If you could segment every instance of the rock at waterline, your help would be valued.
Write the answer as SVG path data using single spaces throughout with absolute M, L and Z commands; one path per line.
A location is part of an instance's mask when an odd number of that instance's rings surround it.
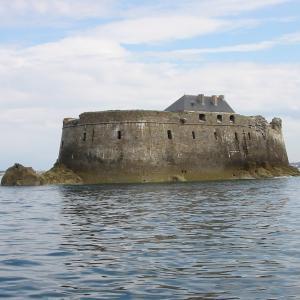
M 56 165 L 48 171 L 40 174 L 38 173 L 30 167 L 25 167 L 20 164 L 16 164 L 8 169 L 5 173 L 1 181 L 1 186 L 35 186 L 51 184 L 78 184 L 82 183 L 82 179 L 76 174 L 71 170 L 67 168 L 63 165 Z
M 80 176 L 78 175 L 74 172 L 63 165 L 59 164 L 55 164 L 53 168 L 46 172 L 41 175 L 43 184 L 72 184 L 70 185 L 77 184 L 82 184 L 83 182 Z
M 1 185 L 6 186 L 36 186 L 41 185 L 41 179 L 40 175 L 35 172 L 31 167 L 24 167 L 23 165 L 16 163 L 15 165 L 6 170 L 6 171 L 1 181 Z

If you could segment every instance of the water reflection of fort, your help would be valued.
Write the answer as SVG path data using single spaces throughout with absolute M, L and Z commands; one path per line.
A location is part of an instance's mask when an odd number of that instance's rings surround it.
M 269 196 L 270 190 L 264 181 L 173 184 L 80 186 L 60 187 L 62 197 L 61 214 L 61 225 L 63 229 L 61 247 L 73 254 L 65 257 L 66 268 L 79 275 L 76 285 L 69 284 L 70 289 L 92 285 L 92 289 L 102 293 L 110 290 L 110 297 L 116 293 L 130 298 L 139 295 L 146 297 L 149 289 L 149 295 L 155 291 L 173 295 L 175 289 L 178 295 L 192 294 L 201 289 L 201 299 L 210 299 L 225 296 L 223 283 L 231 279 L 238 287 L 255 268 L 264 267 L 271 271 L 279 266 L 276 259 L 265 260 L 260 255 L 269 249 L 280 249 L 284 243 L 284 235 L 277 234 L 286 230 L 278 221 L 289 199 L 283 192 L 285 188 L 285 180 L 277 181 L 276 187 L 281 195 L 275 199 Z M 80 282 L 81 277 L 89 277 L 84 282 Z

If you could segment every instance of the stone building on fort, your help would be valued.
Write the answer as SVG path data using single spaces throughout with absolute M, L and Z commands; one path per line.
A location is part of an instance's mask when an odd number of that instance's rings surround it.
M 73 171 L 81 177 L 85 183 L 145 182 L 182 181 L 241 178 L 257 174 L 282 175 L 289 165 L 281 128 L 281 119 L 274 118 L 270 124 L 261 116 L 245 116 L 235 113 L 222 96 L 184 95 L 163 111 L 146 111 L 141 110 L 86 112 L 81 114 L 78 119 L 68 118 L 64 119 L 58 163 L 65 166 Z

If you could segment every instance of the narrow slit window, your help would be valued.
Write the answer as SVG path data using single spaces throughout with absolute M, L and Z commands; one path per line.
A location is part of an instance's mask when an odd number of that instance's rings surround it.
M 230 115 L 230 119 L 229 117 L 230 123 L 234 124 L 235 122 L 235 116 L 234 115 Z
M 122 132 L 120 131 L 119 130 L 117 135 L 119 140 L 120 139 L 122 138 Z
M 248 139 L 251 140 L 251 135 L 249 131 L 248 134 Z
M 221 115 L 217 115 L 217 123 L 222 123 L 223 120 L 223 116 Z
M 168 139 L 172 139 L 172 134 L 171 130 L 169 130 L 167 131 Z
M 239 140 L 238 135 L 237 131 L 236 133 L 235 131 L 235 140 L 238 141 Z
M 83 141 L 87 141 L 86 140 L 87 135 L 85 131 L 83 134 Z
M 192 131 L 192 136 L 194 140 L 196 137 L 195 133 L 196 132 Z
M 93 127 L 92 134 L 92 143 L 94 141 L 95 133 L 95 131 Z
M 199 120 L 202 121 L 206 121 L 206 115 L 204 114 L 199 114 Z
M 218 138 L 216 130 L 214 133 L 215 140 L 219 139 Z

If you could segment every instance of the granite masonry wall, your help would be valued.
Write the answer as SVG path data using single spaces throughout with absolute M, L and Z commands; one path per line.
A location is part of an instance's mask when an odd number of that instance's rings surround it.
M 281 120 L 276 118 L 269 124 L 262 116 L 248 117 L 236 114 L 224 113 L 178 112 L 144 111 L 108 111 L 104 112 L 91 112 L 81 114 L 79 119 L 64 119 L 61 145 L 58 161 L 77 173 L 88 183 L 139 182 L 153 182 L 187 180 L 198 180 L 234 178 L 238 170 L 246 169 L 253 164 L 260 165 L 285 166 L 289 164 L 281 129 Z

